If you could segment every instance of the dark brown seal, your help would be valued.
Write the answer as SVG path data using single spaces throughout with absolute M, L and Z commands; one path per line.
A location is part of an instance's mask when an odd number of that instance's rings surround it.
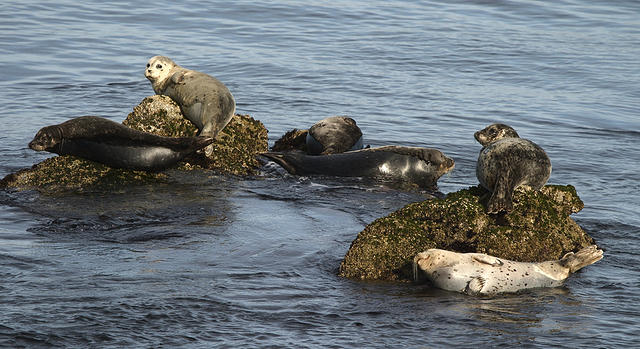
M 301 151 L 279 152 L 267 152 L 262 155 L 276 162 L 292 174 L 299 175 L 320 175 L 350 177 L 364 177 L 413 183 L 422 188 L 435 188 L 439 178 L 454 168 L 454 161 L 436 149 L 428 148 L 391 146 L 385 146 L 327 155 L 308 155 Z
M 60 124 L 45 127 L 40 130 L 29 144 L 30 148 L 37 151 L 46 151 L 64 155 L 72 155 L 99 162 L 112 167 L 139 170 L 160 170 L 174 164 L 188 155 L 212 143 L 214 138 L 206 137 L 197 137 L 175 138 L 160 136 L 132 129 L 121 124 L 107 119 L 95 116 L 85 116 L 75 118 Z

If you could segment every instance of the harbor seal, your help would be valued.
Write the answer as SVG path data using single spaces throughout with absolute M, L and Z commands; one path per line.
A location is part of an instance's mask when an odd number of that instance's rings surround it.
M 107 119 L 95 116 L 84 116 L 69 120 L 63 123 L 42 128 L 29 144 L 29 148 L 38 151 L 46 151 L 56 153 L 60 155 L 73 155 L 117 168 L 155 171 L 171 166 L 188 155 L 212 143 L 214 139 L 210 137 L 197 137 L 175 138 L 160 136 L 132 129 L 121 124 Z
M 347 151 L 359 150 L 363 148 L 363 139 L 361 130 L 357 125 L 354 119 L 342 116 L 333 116 L 324 119 L 314 124 L 308 131 L 306 138 L 306 144 L 307 154 L 312 155 L 321 155 L 341 153 Z
M 279 152 L 266 152 L 261 155 L 276 162 L 290 173 L 296 175 L 320 175 L 350 177 L 363 177 L 412 183 L 422 188 L 434 188 L 439 178 L 453 169 L 455 164 L 453 159 L 449 158 L 437 149 L 413 147 L 386 146 L 328 155 L 308 155 L 301 151 Z
M 536 263 L 517 262 L 503 259 L 480 253 L 460 253 L 437 249 L 431 249 L 417 254 L 414 260 L 414 279 L 418 282 L 423 275 L 432 282 L 434 286 L 445 290 L 461 292 L 472 295 L 482 295 L 513 292 L 531 288 L 554 287 L 562 285 L 569 275 L 584 267 L 599 261 L 603 255 L 603 251 L 594 244 L 575 253 L 571 252 L 566 254 L 559 260 Z
M 168 96 L 178 104 L 184 116 L 194 124 L 199 130 L 198 135 L 215 138 L 222 129 L 229 123 L 235 112 L 236 107 L 234 97 L 225 85 L 214 77 L 201 72 L 184 68 L 178 65 L 168 57 L 162 56 L 151 57 L 146 65 L 145 76 L 151 83 L 156 94 Z M 207 147 L 206 154 L 210 155 L 213 147 Z
M 509 212 L 513 207 L 512 199 L 514 191 L 517 187 L 527 186 L 537 190 L 544 186 L 550 176 L 552 168 L 550 160 L 544 150 L 536 144 L 528 140 L 520 138 L 514 129 L 504 124 L 493 124 L 474 134 L 475 139 L 483 146 L 478 158 L 476 168 L 476 175 L 481 185 L 492 193 L 487 206 L 487 213 L 496 214 L 503 211 Z

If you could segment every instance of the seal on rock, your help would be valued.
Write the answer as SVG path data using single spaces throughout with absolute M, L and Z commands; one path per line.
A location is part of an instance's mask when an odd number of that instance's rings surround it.
M 514 129 L 504 124 L 493 124 L 474 134 L 475 139 L 483 146 L 478 158 L 476 168 L 476 175 L 481 185 L 492 193 L 487 206 L 487 213 L 494 214 L 504 211 L 509 212 L 513 207 L 512 199 L 514 190 L 521 186 L 527 186 L 537 190 L 545 185 L 551 173 L 552 168 L 550 160 L 544 150 L 536 144 L 528 140 L 520 138 Z
M 63 155 L 73 155 L 107 165 L 111 167 L 138 170 L 160 170 L 170 166 L 192 153 L 213 143 L 214 139 L 210 137 L 196 137 L 174 138 L 160 136 L 132 129 L 121 124 L 107 119 L 95 116 L 84 116 L 69 120 L 63 123 L 42 128 L 29 144 L 29 148 L 38 151 L 47 151 Z
M 306 138 L 306 146 L 308 155 L 321 155 L 341 153 L 347 151 L 359 150 L 363 148 L 363 139 L 361 130 L 357 125 L 354 119 L 342 116 L 333 116 L 324 119 L 314 124 L 308 131 Z
M 434 188 L 439 178 L 453 169 L 455 164 L 453 159 L 449 158 L 437 149 L 413 147 L 388 146 L 327 155 L 308 155 L 301 151 L 279 152 L 268 152 L 261 154 L 277 163 L 290 173 L 296 175 L 320 175 L 350 177 L 365 177 L 406 182 L 415 184 L 423 188 Z
M 201 72 L 184 68 L 178 65 L 168 57 L 162 56 L 151 57 L 146 65 L 145 76 L 151 83 L 156 94 L 168 96 L 178 104 L 184 116 L 198 128 L 200 136 L 216 138 L 219 132 L 229 123 L 235 112 L 235 100 L 231 93 L 225 85 L 214 77 Z M 207 148 L 207 154 L 211 155 L 212 147 Z
M 556 287 L 561 285 L 569 275 L 584 267 L 599 261 L 604 254 L 595 244 L 582 249 L 576 253 L 570 252 L 558 260 L 535 263 L 515 262 L 480 253 L 460 253 L 438 249 L 431 249 L 417 254 L 414 260 L 414 279 L 419 280 L 421 275 L 425 275 L 436 287 L 450 291 L 455 291 L 473 295 L 480 295 L 515 292 L 525 289 L 547 287 Z

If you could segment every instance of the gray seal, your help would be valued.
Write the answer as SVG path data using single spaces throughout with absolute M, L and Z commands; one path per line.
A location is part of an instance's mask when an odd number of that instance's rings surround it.
M 261 154 L 279 164 L 290 173 L 296 175 L 318 175 L 352 177 L 364 177 L 412 183 L 422 188 L 435 188 L 439 178 L 454 168 L 454 161 L 436 149 L 413 147 L 386 146 L 328 155 L 308 155 L 301 151 L 281 152 L 269 152 Z
M 235 112 L 235 100 L 231 93 L 225 85 L 214 77 L 201 72 L 184 68 L 178 65 L 168 57 L 162 56 L 151 57 L 146 65 L 145 76 L 151 83 L 156 94 L 168 96 L 178 104 L 184 116 L 198 128 L 200 136 L 216 138 L 219 132 L 229 123 Z M 211 155 L 212 147 L 207 148 L 207 154 Z
M 417 254 L 414 260 L 414 278 L 418 282 L 423 275 L 430 280 L 435 287 L 450 291 L 460 292 L 472 295 L 482 295 L 515 292 L 525 289 L 560 286 L 571 274 L 584 267 L 599 261 L 603 255 L 603 251 L 594 244 L 575 253 L 569 252 L 559 260 L 548 261 L 537 263 L 515 262 L 480 253 L 460 253 L 438 249 L 431 249 Z
M 308 131 L 306 138 L 306 147 L 308 155 L 320 155 L 341 153 L 347 151 L 359 150 L 363 148 L 363 140 L 362 133 L 355 120 L 351 118 L 342 116 L 333 116 L 324 119 L 314 124 Z
M 176 138 L 160 136 L 132 129 L 121 124 L 107 119 L 95 116 L 84 116 L 69 120 L 63 123 L 42 128 L 29 144 L 29 148 L 38 151 L 47 151 L 62 155 L 72 155 L 104 164 L 111 167 L 138 170 L 156 171 L 171 166 L 188 155 L 212 143 L 215 139 L 208 137 L 196 137 Z
M 513 205 L 512 200 L 514 191 L 517 187 L 524 186 L 537 190 L 546 184 L 552 169 L 550 159 L 542 148 L 531 141 L 520 138 L 514 129 L 504 124 L 493 124 L 474 134 L 475 139 L 483 146 L 478 158 L 476 168 L 476 175 L 481 185 L 492 193 L 487 206 L 487 213 L 496 214 L 503 211 L 509 212 Z

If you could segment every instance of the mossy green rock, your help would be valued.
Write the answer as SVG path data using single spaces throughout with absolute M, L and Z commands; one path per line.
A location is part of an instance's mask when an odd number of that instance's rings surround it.
M 362 231 L 353 242 L 340 267 L 339 276 L 375 280 L 410 280 L 412 276 L 412 261 L 416 254 L 430 248 L 437 248 L 461 252 L 477 252 L 517 261 L 532 262 L 559 259 L 566 253 L 593 244 L 593 240 L 568 216 L 584 207 L 573 186 L 547 185 L 541 191 L 517 190 L 514 197 L 514 210 L 505 215 L 487 215 L 485 211 L 489 193 L 480 187 L 473 187 L 449 194 L 443 199 L 436 199 L 410 204 L 386 217 L 375 220 Z
M 148 183 L 167 180 L 167 175 L 161 172 L 150 172 L 116 169 L 94 162 L 71 156 L 57 156 L 46 160 L 33 166 L 9 175 L 0 181 L 0 188 L 14 188 L 20 190 L 33 189 L 43 192 L 68 191 L 78 191 L 98 187 L 112 187 L 124 184 Z M 207 157 L 200 153 L 188 157 L 178 164 L 178 169 L 187 170 L 197 168 L 213 170 L 220 174 L 247 175 L 255 173 L 260 165 L 256 158 L 257 154 L 267 151 L 267 131 L 263 124 L 247 115 L 235 115 L 213 144 L 214 150 L 212 157 Z M 174 137 L 192 137 L 197 133 L 196 127 L 183 117 L 179 108 L 169 97 L 154 95 L 143 100 L 123 122 L 125 126 L 163 136 Z

